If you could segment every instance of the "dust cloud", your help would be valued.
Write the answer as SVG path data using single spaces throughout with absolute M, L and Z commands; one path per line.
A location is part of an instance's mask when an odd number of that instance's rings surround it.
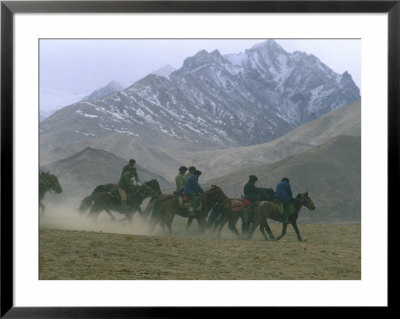
M 217 238 L 216 232 L 212 232 L 201 233 L 198 223 L 194 220 L 189 229 L 187 229 L 187 218 L 185 218 L 175 215 L 172 225 L 173 234 L 169 234 L 167 228 L 163 229 L 159 224 L 154 228 L 145 217 L 140 216 L 138 213 L 135 213 L 131 222 L 127 221 L 124 214 L 113 211 L 111 212 L 115 219 L 114 221 L 105 211 L 100 213 L 96 219 L 89 217 L 87 213 L 81 214 L 78 209 L 80 201 L 70 199 L 58 201 L 53 200 L 45 202 L 45 212 L 40 216 L 39 223 L 40 229 L 53 229 L 79 231 L 87 231 L 109 233 L 156 236 L 173 236 L 189 238 Z M 225 226 L 221 233 L 225 239 L 239 239 L 233 234 Z M 142 211 L 144 211 L 150 199 L 145 199 L 141 205 Z M 237 227 L 241 227 L 238 222 Z
M 105 212 L 101 212 L 96 219 L 90 217 L 85 213 L 80 213 L 78 209 L 79 205 L 75 201 L 72 200 L 68 201 L 63 201 L 58 203 L 54 202 L 48 202 L 44 205 L 46 206 L 45 211 L 40 217 L 39 223 L 40 229 L 57 229 L 64 230 L 87 231 L 114 233 L 142 235 L 156 234 L 159 232 L 158 227 L 152 232 L 150 224 L 143 218 L 139 214 L 135 214 L 131 223 L 126 220 L 124 215 L 113 211 L 114 220 Z M 147 200 L 142 207 L 143 211 L 147 204 Z

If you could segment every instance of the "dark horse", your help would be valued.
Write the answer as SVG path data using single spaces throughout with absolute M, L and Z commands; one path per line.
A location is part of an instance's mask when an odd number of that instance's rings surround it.
M 161 192 L 158 180 L 154 179 L 141 184 L 143 185 L 137 187 L 133 193 L 127 194 L 127 207 L 126 211 L 122 211 L 121 202 L 117 190 L 117 184 L 111 184 L 99 185 L 93 190 L 92 194 L 83 199 L 79 208 L 80 213 L 85 213 L 90 207 L 89 216 L 97 217 L 103 210 L 107 212 L 113 220 L 115 219 L 110 211 L 116 211 L 126 215 L 127 219 L 131 220 L 135 212 L 137 211 L 141 212 L 140 206 L 144 199 L 148 197 L 159 196 Z
M 246 232 L 246 226 L 243 220 L 243 215 L 248 206 L 239 198 L 232 198 L 226 202 L 225 200 L 223 207 L 218 207 L 215 211 L 211 212 L 209 218 L 208 222 L 208 226 L 212 229 L 218 228 L 218 237 L 220 237 L 221 231 L 225 224 L 228 223 L 228 228 L 235 234 L 239 236 L 239 233 L 236 227 L 236 224 L 239 218 L 242 218 L 242 232 Z M 273 189 L 269 188 L 259 188 L 260 192 L 260 200 L 272 200 L 275 193 Z M 215 215 L 219 214 L 219 216 Z
M 47 172 L 40 172 L 39 177 L 39 210 L 41 214 L 43 214 L 45 210 L 45 206 L 43 205 L 42 201 L 46 192 L 49 191 L 53 191 L 56 193 L 60 193 L 62 192 L 62 188 L 58 180 L 57 176 L 50 174 L 48 170 Z
M 162 226 L 166 225 L 170 233 L 172 233 L 171 225 L 175 214 L 184 217 L 188 217 L 188 210 L 180 206 L 178 197 L 173 195 L 167 194 L 169 195 L 164 194 L 159 199 L 154 202 L 153 211 L 150 222 L 153 226 L 153 229 L 159 222 Z M 228 197 L 224 193 L 221 188 L 215 185 L 211 185 L 205 192 L 199 195 L 201 202 L 201 210 L 199 210 L 194 218 L 196 219 L 203 233 L 206 229 L 207 224 L 206 219 L 210 210 L 213 208 L 216 203 L 228 200 Z M 188 228 L 190 225 L 192 218 L 190 218 L 188 222 Z
M 249 234 L 250 239 L 255 230 L 258 225 L 260 225 L 260 229 L 266 241 L 268 239 L 264 231 L 264 227 L 266 229 L 269 235 L 270 239 L 274 239 L 274 237 L 269 226 L 267 222 L 267 217 L 277 221 L 282 221 L 283 215 L 283 204 L 277 200 L 271 201 L 273 202 L 267 201 L 260 202 L 257 206 L 255 210 L 255 214 L 251 228 Z M 302 241 L 298 228 L 296 223 L 300 209 L 304 204 L 308 209 L 313 210 L 315 209 L 315 205 L 309 196 L 308 192 L 298 194 L 291 205 L 291 212 L 288 218 L 289 221 L 292 225 L 297 235 L 299 241 Z M 287 223 L 283 223 L 282 233 L 275 239 L 279 240 L 285 235 L 287 227 Z

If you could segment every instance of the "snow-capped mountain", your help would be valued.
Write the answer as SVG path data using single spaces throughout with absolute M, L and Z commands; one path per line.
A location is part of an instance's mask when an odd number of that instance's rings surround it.
M 174 72 L 176 69 L 168 64 L 166 64 L 166 65 L 160 68 L 155 71 L 151 72 L 151 74 L 153 74 L 161 76 L 168 77 L 170 73 Z
M 112 81 L 103 87 L 94 91 L 90 94 L 84 97 L 81 101 L 90 101 L 97 100 L 103 98 L 108 95 L 122 90 L 128 86 L 120 82 L 114 81 Z
M 41 124 L 41 145 L 53 149 L 60 145 L 78 140 L 98 138 L 111 133 L 118 133 L 134 137 L 139 137 L 153 144 L 169 147 L 168 143 L 179 141 L 188 145 L 201 145 L 208 148 L 259 144 L 267 142 L 280 136 L 298 126 L 320 117 L 330 111 L 360 98 L 360 91 L 348 73 L 338 74 L 325 65 L 315 56 L 300 52 L 288 53 L 272 40 L 267 40 L 239 54 L 221 55 L 219 51 L 208 52 L 203 50 L 185 60 L 181 68 L 171 73 L 167 77 L 151 74 L 123 90 L 93 101 L 82 101 L 66 107 Z

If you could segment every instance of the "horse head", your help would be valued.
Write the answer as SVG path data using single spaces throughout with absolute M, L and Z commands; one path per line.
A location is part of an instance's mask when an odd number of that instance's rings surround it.
M 40 182 L 45 184 L 45 189 L 53 190 L 56 193 L 60 193 L 62 192 L 62 188 L 58 180 L 57 176 L 49 173 L 49 171 L 45 172 L 41 172 L 40 175 Z
M 52 175 L 50 175 L 51 179 L 51 189 L 55 191 L 56 193 L 60 193 L 62 192 L 62 188 L 57 177 L 58 176 Z
M 157 180 L 155 179 L 151 179 L 153 180 L 148 181 L 143 184 L 145 191 L 146 189 L 146 194 L 150 196 L 157 196 L 161 195 L 161 191 L 160 186 Z
M 296 198 L 297 199 L 301 202 L 301 204 L 305 206 L 310 210 L 315 210 L 315 205 L 309 195 L 308 192 L 306 192 L 302 194 L 298 194 Z
M 227 199 L 227 197 L 224 193 L 221 188 L 215 185 L 211 185 L 205 192 L 203 196 L 212 197 L 213 197 L 213 200 L 222 202 L 223 200 Z

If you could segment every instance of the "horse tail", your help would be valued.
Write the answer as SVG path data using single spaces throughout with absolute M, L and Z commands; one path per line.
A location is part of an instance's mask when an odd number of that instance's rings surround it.
M 161 200 L 159 199 L 155 199 L 153 206 L 152 214 L 151 215 L 151 219 L 153 222 L 157 222 L 160 217 L 160 212 Z
M 87 211 L 91 205 L 93 200 L 93 195 L 90 195 L 88 196 L 82 200 L 81 204 L 79 208 L 79 212 L 82 214 L 86 212 L 88 212 Z
M 144 211 L 143 212 L 142 216 L 145 217 L 151 216 L 150 215 L 151 213 L 154 209 L 154 205 L 157 198 L 158 197 L 152 197 L 149 202 Z

